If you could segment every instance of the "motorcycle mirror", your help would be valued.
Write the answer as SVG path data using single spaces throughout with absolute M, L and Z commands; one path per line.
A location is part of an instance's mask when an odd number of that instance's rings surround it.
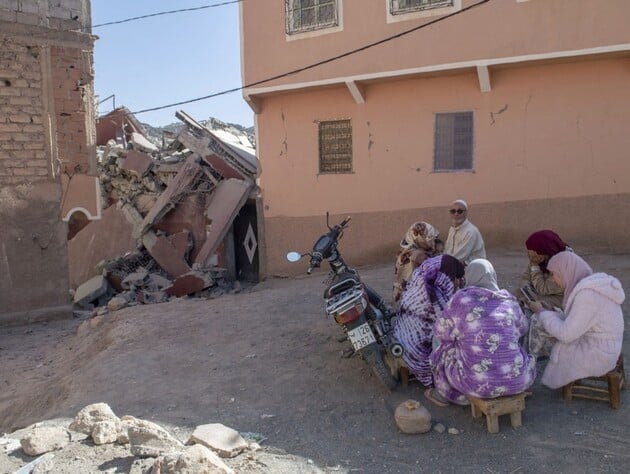
M 293 251 L 287 253 L 286 257 L 289 262 L 295 262 L 299 261 L 302 257 L 302 255 L 300 253 Z

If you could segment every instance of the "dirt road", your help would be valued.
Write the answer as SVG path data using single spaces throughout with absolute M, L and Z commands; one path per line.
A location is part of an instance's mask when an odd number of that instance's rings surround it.
M 185 432 L 200 424 L 219 422 L 242 432 L 261 433 L 266 439 L 262 444 L 303 458 L 297 466 L 315 466 L 326 472 L 402 473 L 417 472 L 626 472 L 630 456 L 628 433 L 630 398 L 624 390 L 620 410 L 611 410 L 605 403 L 579 400 L 564 403 L 559 392 L 548 390 L 537 381 L 523 415 L 523 427 L 513 430 L 507 417 L 500 419 L 500 434 L 487 434 L 485 421 L 472 418 L 468 407 L 437 408 L 426 403 L 435 421 L 462 431 L 457 435 L 432 431 L 424 435 L 403 435 L 396 427 L 392 413 L 398 404 L 411 397 L 425 403 L 421 387 L 415 382 L 390 394 L 384 391 L 361 359 L 340 356 L 349 343 L 336 341 L 341 330 L 323 315 L 322 286 L 324 271 L 310 277 L 268 280 L 244 292 L 211 300 L 181 299 L 164 304 L 131 307 L 87 322 L 70 321 L 0 329 L 0 431 L 10 431 L 36 421 L 63 416 L 70 417 L 87 404 L 106 401 L 119 416 L 127 414 L 176 427 Z M 626 289 L 630 289 L 630 255 L 597 255 L 583 255 L 595 269 L 617 275 Z M 523 253 L 503 252 L 489 255 L 496 267 L 502 286 L 509 287 L 526 264 Z M 381 265 L 360 269 L 363 278 L 389 298 L 393 266 Z M 0 454 L 0 467 L 17 466 L 16 461 Z M 127 472 L 131 460 L 122 459 L 116 472 Z M 629 315 L 630 303 L 624 303 L 624 312 Z

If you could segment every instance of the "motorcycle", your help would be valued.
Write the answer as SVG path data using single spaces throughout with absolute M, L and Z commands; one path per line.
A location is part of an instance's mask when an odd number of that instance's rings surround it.
M 303 254 L 294 251 L 287 253 L 287 259 L 291 262 L 296 262 L 306 255 L 310 257 L 307 274 L 311 274 L 315 268 L 319 268 L 322 261 L 327 260 L 331 268 L 328 279 L 323 283 L 327 285 L 324 294 L 326 315 L 333 318 L 343 329 L 355 352 L 359 353 L 386 388 L 391 391 L 396 387 L 397 381 L 383 359 L 388 354 L 397 359 L 403 356 L 403 348 L 393 337 L 395 313 L 379 294 L 361 280 L 358 272 L 346 264 L 339 251 L 338 244 L 351 218 L 348 217 L 338 224 L 330 228 L 328 212 L 325 222 L 329 230 L 316 241 L 311 252 Z

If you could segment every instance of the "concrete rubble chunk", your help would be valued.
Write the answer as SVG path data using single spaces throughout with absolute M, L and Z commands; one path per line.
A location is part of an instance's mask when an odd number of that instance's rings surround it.
M 214 453 L 206 447 L 199 444 L 191 446 L 187 446 L 183 453 L 158 457 L 153 465 L 153 472 L 163 474 L 198 474 L 202 473 L 215 474 L 233 474 L 234 470 L 225 464 L 226 463 Z
M 196 293 L 211 285 L 211 279 L 209 275 L 206 275 L 199 272 L 192 271 L 180 276 L 173 281 L 172 285 L 168 287 L 164 290 L 167 295 L 170 296 L 180 297 Z
M 43 426 L 34 428 L 33 430 L 20 440 L 21 447 L 28 456 L 37 456 L 55 450 L 61 449 L 70 443 L 70 434 L 67 429 L 60 427 Z
M 149 276 L 149 272 L 145 268 L 139 267 L 136 271 L 128 275 L 123 279 L 121 284 L 122 288 L 127 289 L 131 289 L 140 288 L 144 287 L 147 280 Z
M 88 304 L 106 294 L 109 286 L 107 280 L 101 275 L 97 275 L 79 286 L 75 292 L 74 299 L 74 303 L 83 307 Z
M 115 296 L 108 301 L 107 305 L 107 309 L 112 312 L 117 311 L 124 308 L 125 307 L 129 304 L 129 302 L 125 297 L 119 296 Z
M 129 440 L 131 453 L 139 457 L 153 457 L 180 452 L 183 448 L 183 444 L 162 427 L 154 423 L 129 416 L 124 416 L 121 422 L 126 426 Z
M 115 414 L 108 404 L 104 403 L 96 403 L 94 404 L 88 405 L 79 411 L 70 425 L 69 429 L 90 435 L 96 423 L 104 421 L 110 421 L 114 423 L 120 422 L 120 420 Z
M 158 263 L 166 272 L 170 277 L 177 277 L 183 274 L 188 273 L 191 269 L 185 259 L 187 254 L 190 249 L 190 232 L 183 232 L 172 236 L 158 236 L 154 239 L 142 239 L 147 251 Z
M 122 424 L 118 422 L 110 420 L 96 422 L 93 426 L 91 436 L 94 444 L 99 445 L 115 443 L 118 439 Z
M 130 150 L 127 154 L 124 164 L 120 168 L 138 177 L 144 177 L 149 172 L 153 165 L 153 160 L 148 154 L 140 151 Z
M 198 443 L 207 447 L 218 453 L 222 457 L 226 458 L 236 456 L 248 447 L 247 441 L 235 430 L 219 423 L 213 423 L 211 424 L 201 425 L 196 427 L 189 440 L 189 443 Z
M 148 279 L 144 287 L 151 291 L 159 291 L 171 285 L 172 281 L 156 273 L 149 274 Z

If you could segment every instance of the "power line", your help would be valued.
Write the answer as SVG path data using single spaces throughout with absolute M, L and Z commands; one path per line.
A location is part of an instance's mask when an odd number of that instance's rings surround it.
M 231 0 L 229 1 L 225 1 L 221 3 L 188 8 L 154 13 L 130 18 L 115 21 L 94 25 L 90 28 L 95 28 L 134 21 L 142 19 L 165 15 L 175 14 L 177 13 L 194 11 L 218 7 L 241 2 L 243 0 Z
M 160 106 L 140 110 L 130 113 L 138 114 L 155 111 L 204 100 L 228 94 L 275 80 L 299 73 L 352 55 L 399 38 L 424 28 L 466 12 L 481 5 L 489 2 L 491 0 L 482 0 L 460 10 L 396 34 L 335 56 L 313 63 L 309 65 L 241 86 L 196 98 Z

